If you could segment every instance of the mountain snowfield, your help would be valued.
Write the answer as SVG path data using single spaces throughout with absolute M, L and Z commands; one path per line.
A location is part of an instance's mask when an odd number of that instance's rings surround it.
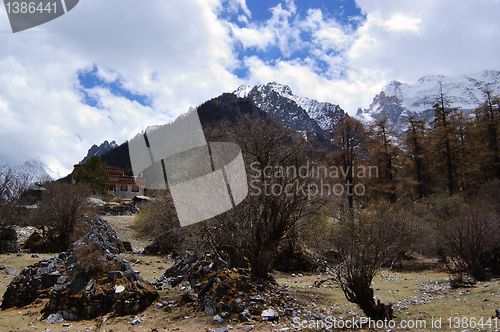
M 434 114 L 432 107 L 440 93 L 440 82 L 446 99 L 449 103 L 448 107 L 459 108 L 466 113 L 472 111 L 484 101 L 484 90 L 488 88 L 496 95 L 500 94 L 500 71 L 488 70 L 468 75 L 463 75 L 451 78 L 439 75 L 427 76 L 421 78 L 414 84 L 408 84 L 397 81 L 393 81 L 386 85 L 379 94 L 375 96 L 372 103 L 369 108 L 364 110 L 358 109 L 356 117 L 365 123 L 370 123 L 371 121 L 386 117 L 397 126 L 402 125 L 406 116 L 413 115 L 418 118 L 432 119 Z
M 59 179 L 61 177 L 59 173 L 52 170 L 45 164 L 36 160 L 27 160 L 24 164 L 15 166 L 6 165 L 0 166 L 0 186 L 7 185 L 7 196 L 11 197 L 19 195 L 24 190 L 36 183 Z

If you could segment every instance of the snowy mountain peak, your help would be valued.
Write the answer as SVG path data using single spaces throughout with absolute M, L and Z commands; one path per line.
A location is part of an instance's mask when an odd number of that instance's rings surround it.
M 250 92 L 252 88 L 249 86 L 245 84 L 243 84 L 237 89 L 233 92 L 238 98 L 246 98 Z
M 0 166 L 0 187 L 4 187 L 1 193 L 5 198 L 17 197 L 26 189 L 36 183 L 41 183 L 59 178 L 60 176 L 57 172 L 53 172 L 47 165 L 37 160 L 30 159 L 21 165 L 14 166 L 6 165 Z
M 368 122 L 385 117 L 396 126 L 403 125 L 405 117 L 411 114 L 417 118 L 424 118 L 428 120 L 432 119 L 434 114 L 433 105 L 440 93 L 442 87 L 443 92 L 450 104 L 449 106 L 459 108 L 466 112 L 470 112 L 480 105 L 484 100 L 484 91 L 487 87 L 492 90 L 494 94 L 500 94 L 500 71 L 489 70 L 467 75 L 463 75 L 452 78 L 440 75 L 431 75 L 422 77 L 414 84 L 408 84 L 397 81 L 392 81 L 385 86 L 380 93 L 375 96 L 372 103 L 369 108 L 359 112 L 356 116 L 363 121 Z
M 266 89 L 275 91 L 285 97 L 293 96 L 293 93 L 291 89 L 288 85 L 284 85 L 276 82 L 269 82 L 265 87 Z
M 339 106 L 328 102 L 319 102 L 315 100 L 303 97 L 299 97 L 293 94 L 292 90 L 289 86 L 275 82 L 255 86 L 251 89 L 248 85 L 243 85 L 233 92 L 237 97 L 246 97 L 251 98 L 255 105 L 267 113 L 276 120 L 288 126 L 300 131 L 307 132 L 311 132 L 324 137 L 327 130 L 332 130 L 333 126 L 344 112 Z

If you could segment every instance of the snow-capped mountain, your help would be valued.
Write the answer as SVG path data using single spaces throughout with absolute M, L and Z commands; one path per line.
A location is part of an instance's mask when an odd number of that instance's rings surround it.
M 308 132 L 313 132 L 324 137 L 326 131 L 331 130 L 340 117 L 346 113 L 337 105 L 326 102 L 319 102 L 315 100 L 303 97 L 299 97 L 293 94 L 289 86 L 273 82 L 265 85 L 258 85 L 252 88 L 247 85 L 243 85 L 233 92 L 238 98 L 250 98 L 255 104 L 258 107 L 267 113 L 274 119 L 282 123 L 299 131 Z
M 95 144 L 89 149 L 87 154 L 85 158 L 82 159 L 79 164 L 83 164 L 89 159 L 93 156 L 95 155 L 100 157 L 101 156 L 113 148 L 118 147 L 118 146 L 114 140 L 110 143 L 106 140 L 98 146 Z
M 29 160 L 21 165 L 14 166 L 6 165 L 0 166 L 0 188 L 1 194 L 5 197 L 17 197 L 26 189 L 36 183 L 41 183 L 60 178 L 59 173 L 53 171 L 45 164 L 39 161 L 33 160 Z
M 369 108 L 364 110 L 358 109 L 356 117 L 366 123 L 385 117 L 396 126 L 402 125 L 406 116 L 412 115 L 418 118 L 425 118 L 430 121 L 434 115 L 433 107 L 440 92 L 440 83 L 446 100 L 449 102 L 449 107 L 458 108 L 465 112 L 470 112 L 480 105 L 484 100 L 484 89 L 489 88 L 495 96 L 500 93 L 500 71 L 496 71 L 490 70 L 468 75 L 463 75 L 452 78 L 439 75 L 435 76 L 426 76 L 421 78 L 413 85 L 404 83 L 397 81 L 393 81 L 386 85 L 379 94 L 375 96 L 372 103 Z

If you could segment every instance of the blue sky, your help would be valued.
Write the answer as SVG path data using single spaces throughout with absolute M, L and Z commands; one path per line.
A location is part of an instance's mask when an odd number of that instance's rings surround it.
M 39 159 L 63 175 L 84 156 L 90 147 L 105 140 L 123 142 L 139 124 L 160 115 L 173 120 L 183 110 L 226 92 L 234 91 L 241 84 L 255 85 L 275 81 L 289 85 L 295 94 L 338 104 L 352 115 L 359 108 L 367 108 L 375 95 L 392 79 L 412 84 L 425 75 L 459 76 L 489 69 L 500 70 L 500 22 L 497 14 L 500 10 L 500 0 L 285 0 L 182 0 L 83 0 L 71 11 L 57 19 L 24 32 L 12 34 L 4 6 L 0 8 L 0 164 L 20 164 L 29 159 Z

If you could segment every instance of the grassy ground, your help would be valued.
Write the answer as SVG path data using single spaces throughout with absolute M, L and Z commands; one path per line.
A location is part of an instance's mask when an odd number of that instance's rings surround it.
M 373 287 L 376 297 L 385 303 L 393 303 L 396 324 L 418 320 L 425 321 L 426 328 L 392 328 L 391 331 L 492 331 L 497 330 L 494 319 L 491 326 L 484 325 L 495 313 L 495 308 L 500 307 L 500 280 L 479 283 L 473 288 L 451 289 L 448 283 L 448 274 L 442 270 L 434 268 L 422 271 L 393 271 L 385 269 L 374 278 Z M 297 324 L 287 317 L 274 324 L 257 321 L 246 325 L 233 321 L 227 321 L 221 324 L 213 321 L 213 317 L 198 311 L 196 307 L 189 305 L 166 312 L 155 304 L 139 315 L 141 323 L 132 326 L 133 316 L 117 317 L 106 319 L 99 318 L 91 321 L 67 322 L 52 324 L 37 320 L 44 303 L 40 301 L 23 308 L 0 311 L 0 331 L 69 331 L 115 331 L 206 331 L 229 325 L 236 331 L 243 331 L 252 324 L 254 331 L 278 331 L 284 328 L 291 328 Z M 326 282 L 320 287 L 314 287 L 314 282 L 327 278 L 329 274 L 305 273 L 304 275 L 278 272 L 273 274 L 279 283 L 288 287 L 290 293 L 301 300 L 306 304 L 298 315 L 301 320 L 306 318 L 307 313 L 322 314 L 327 317 L 359 320 L 364 315 L 354 304 L 347 302 L 341 290 L 332 283 Z M 173 262 L 168 258 L 153 256 L 142 256 L 135 254 L 125 254 L 121 256 L 130 261 L 143 277 L 151 281 L 160 276 Z M 8 284 L 13 277 L 6 274 L 6 269 L 14 268 L 20 271 L 24 267 L 51 255 L 41 254 L 36 259 L 29 254 L 13 255 L 0 255 L 0 266 L 6 267 L 0 273 L 0 294 L 3 294 Z M 134 249 L 142 249 L 148 242 L 133 239 L 131 224 L 134 217 L 106 217 L 122 239 L 131 241 Z M 169 291 L 161 291 L 159 303 L 176 299 L 181 292 L 177 289 Z M 483 319 L 483 327 L 477 325 L 473 328 L 464 324 L 472 322 L 471 317 L 475 318 L 476 323 Z M 432 327 L 432 322 L 441 319 L 441 328 Z M 301 329 L 305 331 L 314 331 L 319 329 Z M 388 327 L 374 330 L 387 331 Z M 427 266 L 438 266 L 434 263 Z M 363 332 L 368 329 L 358 329 Z M 500 331 L 500 321 L 498 327 Z

